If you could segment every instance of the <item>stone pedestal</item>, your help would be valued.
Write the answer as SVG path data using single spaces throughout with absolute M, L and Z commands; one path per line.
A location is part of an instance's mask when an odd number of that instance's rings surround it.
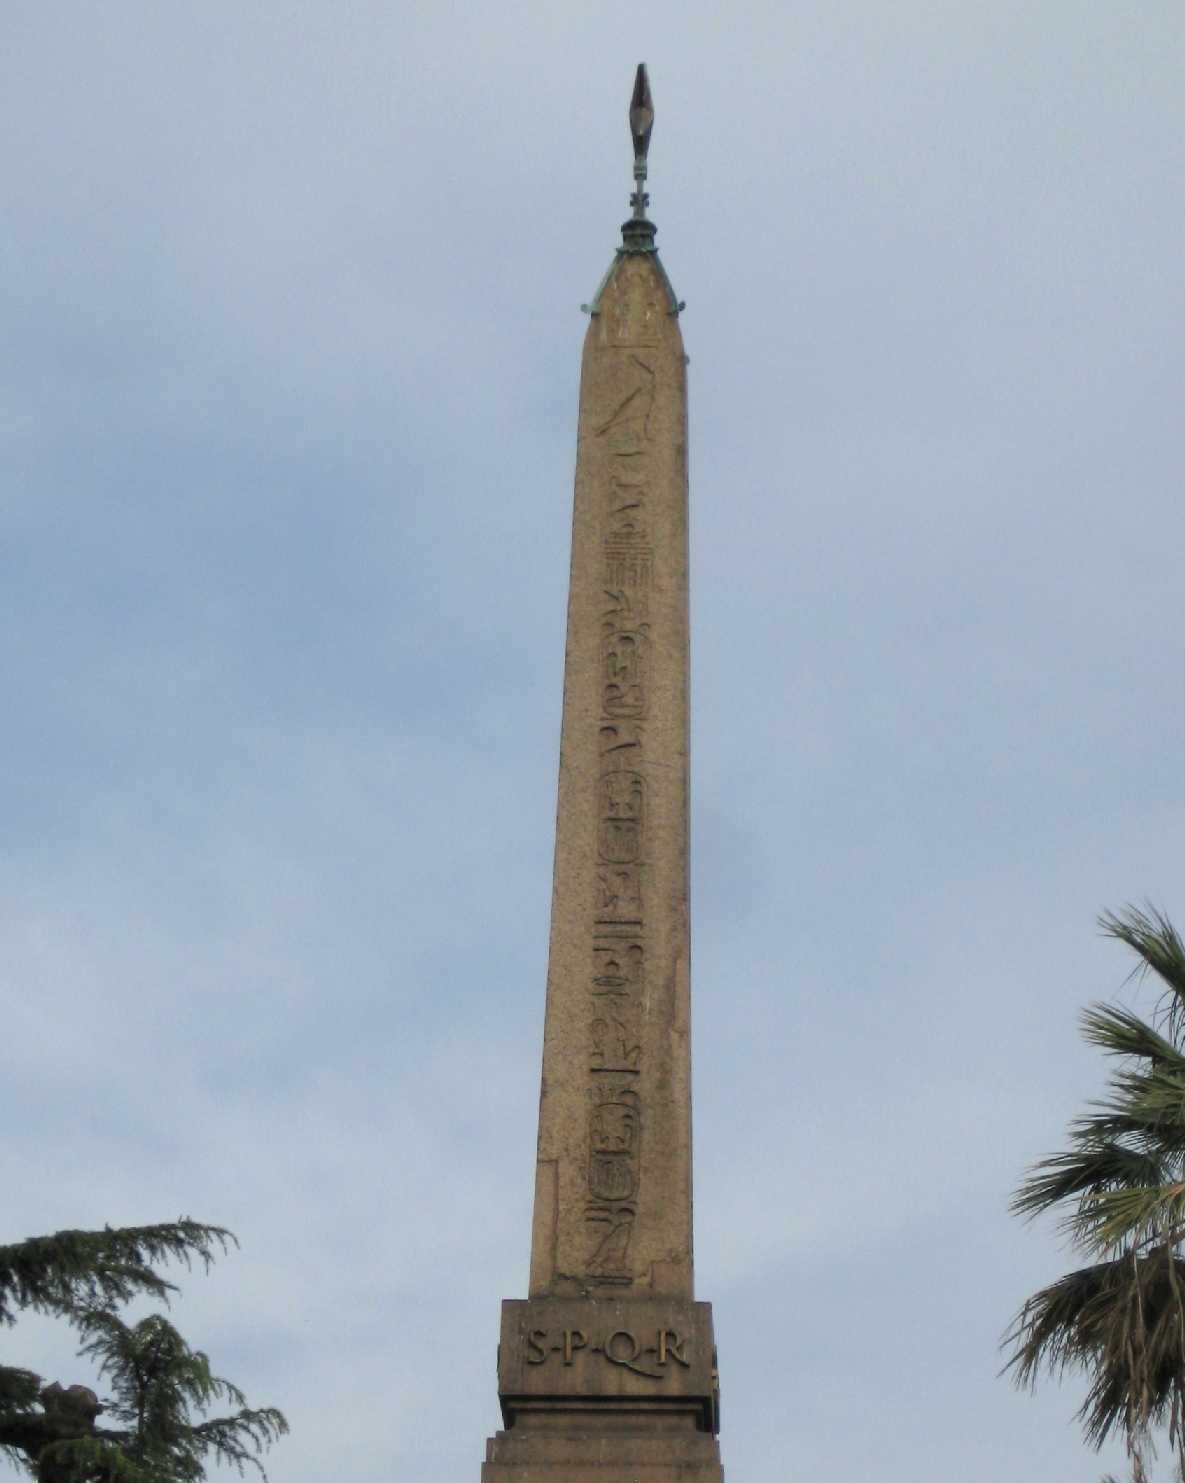
M 482 1465 L 481 1483 L 724 1483 L 718 1444 L 711 1436 L 670 1432 L 582 1432 L 570 1430 L 558 1434 L 499 1431 L 487 1444 L 487 1461 Z
M 580 1299 L 538 1298 L 503 1302 L 499 1357 L 499 1393 L 505 1428 L 488 1441 L 481 1483 L 724 1483 L 717 1442 L 718 1398 L 710 1305 L 682 1300 Z

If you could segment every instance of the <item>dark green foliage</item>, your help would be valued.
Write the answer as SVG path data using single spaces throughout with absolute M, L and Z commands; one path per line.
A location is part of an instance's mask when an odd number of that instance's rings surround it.
M 41 1386 L 41 1377 L 30 1371 L 17 1368 L 0 1367 L 0 1415 L 10 1409 L 18 1409 L 30 1407 L 37 1401 Z
M 1164 1425 L 1185 1477 L 1185 1260 L 1178 1251 L 1185 1236 L 1185 948 L 1172 925 L 1160 913 L 1132 909 L 1100 919 L 1103 932 L 1128 946 L 1137 956 L 1135 976 L 1154 975 L 1163 990 L 1149 1022 L 1122 1007 L 1095 1004 L 1082 1017 L 1084 1038 L 1118 1060 L 1108 1079 L 1108 1095 L 1070 1125 L 1069 1148 L 1034 1165 L 1013 1199 L 1013 1212 L 1028 1218 L 1057 1208 L 1067 1236 L 1089 1262 L 1028 1298 L 1003 1341 L 1012 1352 L 1006 1367 L 1020 1385 L 1033 1385 L 1041 1373 L 1085 1372 L 1090 1386 L 1079 1413 L 1088 1441 L 1096 1448 L 1115 1432 L 1126 1440 L 1136 1483 L 1143 1478 L 1153 1430 Z
M 206 1354 L 191 1349 L 175 1327 L 160 1313 L 126 1324 L 117 1308 L 143 1293 L 165 1298 L 176 1289 L 154 1269 L 164 1259 L 208 1263 L 235 1238 L 223 1229 L 185 1220 L 173 1224 L 95 1232 L 69 1231 L 0 1248 L 0 1318 L 11 1324 L 22 1308 L 63 1317 L 81 1336 L 81 1354 L 95 1361 L 112 1394 L 102 1402 L 85 1386 L 44 1385 L 31 1371 L 0 1366 L 0 1449 L 24 1464 L 39 1483 L 196 1483 L 212 1461 L 263 1470 L 258 1455 L 288 1430 L 283 1415 L 274 1408 L 250 1409 L 239 1387 L 212 1373 Z M 209 1408 L 223 1402 L 233 1409 L 226 1415 L 208 1417 Z
M 1019 1384 L 1031 1384 L 1044 1368 L 1057 1373 L 1081 1368 L 1089 1374 L 1090 1387 L 1081 1411 L 1088 1440 L 1098 1447 L 1116 1427 L 1134 1437 L 1144 1432 L 1150 1422 L 1170 1421 L 1179 1411 L 1185 1380 L 1181 1299 L 1185 1289 L 1185 1260 L 1159 1246 L 1148 1257 L 1133 1254 L 1076 1270 L 1033 1295 L 1023 1307 L 1008 1336 L 1016 1350 L 1012 1363 Z
M 258 1466 L 257 1453 L 288 1429 L 280 1412 L 272 1408 L 251 1411 L 238 1387 L 212 1373 L 206 1354 L 191 1350 L 180 1334 L 162 1315 L 153 1314 L 130 1327 L 108 1309 L 93 1309 L 80 1316 L 78 1327 L 84 1341 L 80 1352 L 98 1360 L 100 1375 L 110 1380 L 113 1396 L 105 1408 L 108 1416 L 128 1429 L 127 1454 L 150 1477 L 177 1481 L 202 1478 L 208 1453 L 241 1469 L 248 1462 Z M 193 1419 L 216 1402 L 227 1402 L 236 1409 L 231 1415 L 207 1420 Z
M 174 1223 L 93 1232 L 68 1230 L 49 1236 L 32 1238 L 0 1248 L 0 1323 L 13 1324 L 17 1311 L 25 1309 L 53 1314 L 62 1313 L 81 1305 L 124 1303 L 145 1294 L 165 1299 L 176 1287 L 154 1271 L 154 1265 L 172 1259 L 190 1265 L 195 1257 L 207 1266 L 236 1239 L 226 1230 L 184 1219 Z

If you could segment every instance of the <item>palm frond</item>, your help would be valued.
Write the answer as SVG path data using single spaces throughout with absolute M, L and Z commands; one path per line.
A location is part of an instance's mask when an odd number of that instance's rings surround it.
M 1133 972 L 1138 976 L 1152 972 L 1166 988 L 1160 1013 L 1172 1035 L 1177 1036 L 1185 1023 L 1185 944 L 1168 918 L 1152 905 L 1145 911 L 1129 904 L 1121 913 L 1104 913 L 1097 919 L 1103 934 L 1127 945 L 1140 960 Z
M 1116 1141 L 1089 1143 L 1071 1152 L 1053 1155 L 1035 1164 L 1011 1201 L 1010 1210 L 1028 1220 L 1067 1200 L 1091 1201 L 1100 1191 L 1144 1188 L 1157 1183 L 1164 1172 L 1163 1161 Z M 1077 1234 L 1081 1221 L 1081 1209 L 1065 1217 L 1065 1222 L 1072 1235 Z
M 1162 1248 L 1147 1256 L 1125 1256 L 1074 1271 L 1031 1296 L 1016 1316 L 1003 1341 L 1013 1351 L 1004 1368 L 1019 1386 L 1032 1387 L 1041 1373 L 1085 1372 L 1092 1380 L 1079 1414 L 1088 1442 L 1097 1449 L 1118 1428 L 1133 1440 L 1146 1436 L 1151 1425 L 1168 1423 L 1181 1415 L 1185 1396 L 1185 1316 L 1180 1295 L 1185 1286 L 1185 1260 Z
M 1099 918 L 1102 930 L 1134 951 L 1136 976 L 1154 974 L 1164 991 L 1153 1015 L 1145 1019 L 1126 1007 L 1101 1003 L 1090 1006 L 1080 1017 L 1084 1038 L 1114 1060 L 1105 1096 L 1070 1124 L 1068 1148 L 1029 1169 L 1012 1202 L 1012 1211 L 1027 1218 L 1056 1208 L 1071 1239 L 1094 1261 L 1035 1293 L 1018 1312 L 1005 1337 L 1006 1369 L 1020 1386 L 1032 1386 L 1042 1373 L 1083 1372 L 1089 1383 L 1079 1414 L 1087 1441 L 1097 1448 L 1116 1431 L 1126 1438 L 1132 1483 L 1144 1481 L 1154 1428 L 1166 1426 L 1178 1465 L 1185 1465 L 1185 1258 L 1177 1253 L 1185 1238 L 1185 944 L 1161 912 L 1131 908 Z
M 1101 1003 L 1088 1007 L 1081 1015 L 1082 1032 L 1085 1039 L 1109 1054 L 1145 1058 L 1155 1068 L 1185 1075 L 1185 1054 L 1138 1015 L 1122 1006 Z
M 1128 1098 L 1132 1114 L 1144 1118 L 1150 1130 L 1154 1130 L 1158 1137 L 1170 1143 L 1181 1137 L 1185 1126 L 1185 1076 L 1158 1070 L 1142 1075 L 1126 1076 L 1116 1081 Z
M 1185 1120 L 1171 1116 L 1154 1105 L 1144 1106 L 1141 1101 L 1117 1096 L 1111 1100 L 1093 1104 L 1098 1110 L 1076 1117 L 1069 1126 L 1070 1142 L 1079 1150 L 1111 1144 L 1121 1144 L 1133 1152 L 1141 1153 L 1154 1163 L 1164 1165 L 1166 1179 L 1178 1166 L 1178 1161 L 1185 1157 Z M 1151 1102 L 1156 1098 L 1156 1089 L 1145 1087 Z
M 1090 1239 L 1101 1249 L 1114 1250 L 1124 1246 L 1145 1246 L 1185 1226 L 1185 1181 L 1168 1184 L 1101 1191 L 1090 1198 L 1079 1215 L 1080 1227 L 1090 1233 Z

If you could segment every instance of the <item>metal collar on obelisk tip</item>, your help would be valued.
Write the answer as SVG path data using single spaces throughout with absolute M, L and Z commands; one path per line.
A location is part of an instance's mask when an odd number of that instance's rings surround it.
M 622 226 L 622 245 L 604 277 L 591 304 L 580 306 L 594 317 L 599 311 L 600 300 L 622 257 L 641 254 L 650 255 L 665 289 L 670 313 L 677 314 L 686 306 L 677 297 L 658 257 L 655 243 L 656 225 L 647 217 L 646 210 L 650 198 L 645 189 L 648 154 L 654 119 L 654 110 L 646 64 L 638 63 L 629 111 L 629 121 L 634 150 L 634 190 L 630 198 L 632 215 Z

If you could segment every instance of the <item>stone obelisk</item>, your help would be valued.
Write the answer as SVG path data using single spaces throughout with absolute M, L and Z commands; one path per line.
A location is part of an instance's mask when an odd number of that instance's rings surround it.
M 721 1483 L 716 1373 L 710 1305 L 693 1301 L 688 878 L 688 577 L 686 364 L 675 296 L 657 254 L 645 185 L 653 109 L 645 66 L 639 66 L 630 108 L 635 185 L 622 242 L 591 306 L 582 362 L 552 911 L 529 1298 L 504 1302 L 497 1377 L 505 1428 L 488 1442 L 482 1483 Z

